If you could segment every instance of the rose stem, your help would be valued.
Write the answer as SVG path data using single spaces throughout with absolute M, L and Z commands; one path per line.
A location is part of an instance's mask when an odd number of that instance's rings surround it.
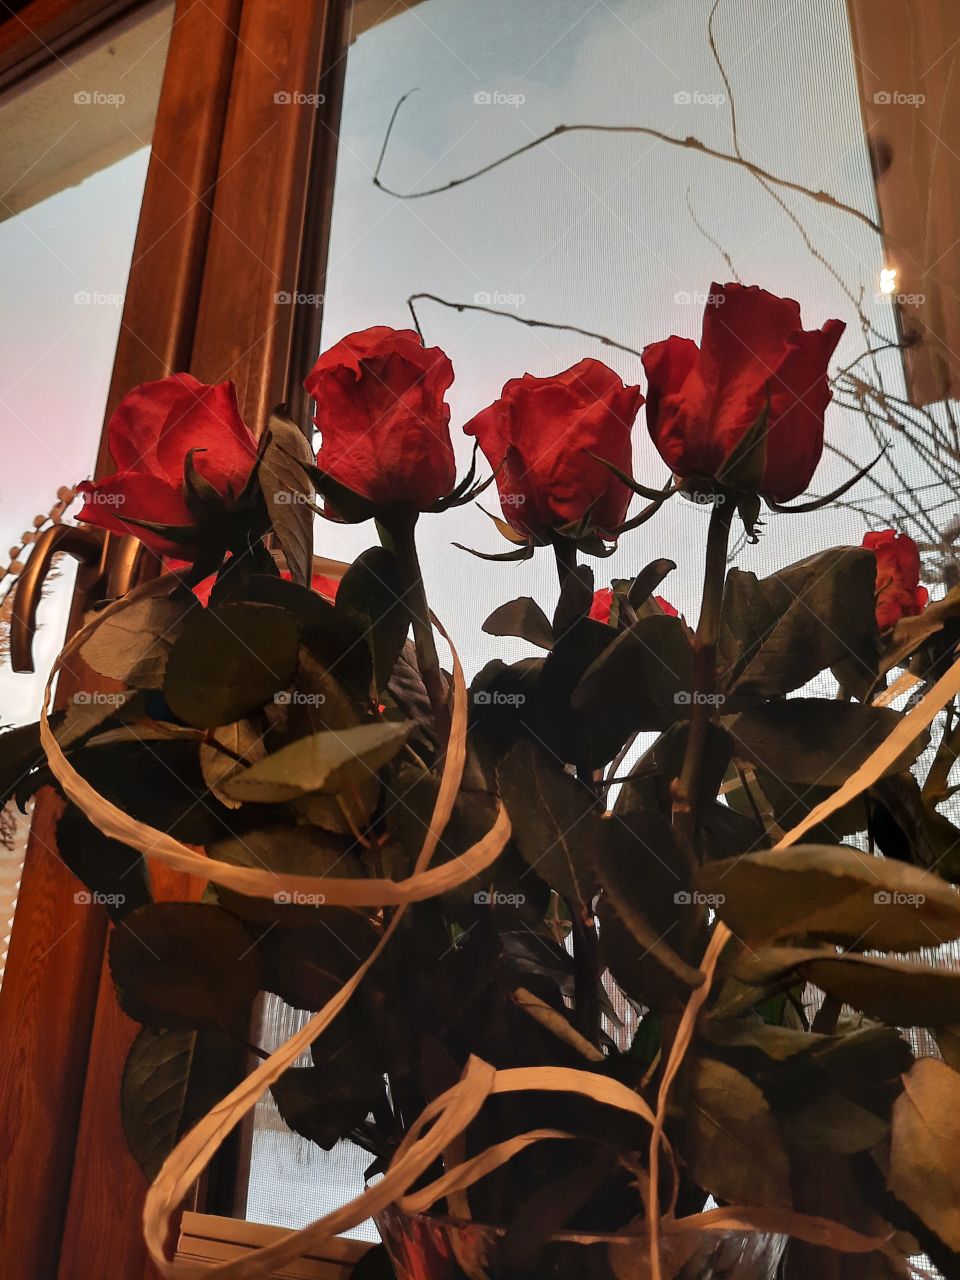
M 692 846 L 697 819 L 697 808 L 708 730 L 712 713 L 716 676 L 716 653 L 729 538 L 734 505 L 725 495 L 719 494 L 712 508 L 707 543 L 701 608 L 694 641 L 693 697 L 686 748 L 680 777 L 674 785 L 674 820 Z
M 574 1001 L 580 1032 L 595 1045 L 599 1045 L 600 1019 L 600 1007 L 597 990 L 600 975 L 598 938 L 591 903 L 568 900 L 567 905 L 570 912 L 574 945 L 574 972 L 575 988 Z M 562 589 L 570 573 L 576 571 L 578 565 L 576 544 L 571 540 L 557 535 L 553 544 L 559 582 Z M 599 791 L 592 770 L 585 766 L 577 765 L 577 776 L 595 795 Z
M 446 742 L 450 728 L 450 715 L 445 684 L 439 662 L 415 539 L 416 511 L 397 508 L 383 525 L 398 561 L 404 600 L 411 617 L 419 669 L 429 698 L 441 744 Z
M 562 589 L 570 572 L 574 571 L 578 568 L 577 549 L 576 544 L 570 539 L 557 535 L 553 541 L 553 545 L 560 587 Z

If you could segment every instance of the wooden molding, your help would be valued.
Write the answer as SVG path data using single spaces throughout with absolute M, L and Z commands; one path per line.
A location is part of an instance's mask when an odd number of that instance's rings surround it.
M 59 58 L 110 25 L 114 21 L 135 11 L 150 0 L 35 0 L 15 6 L 0 0 L 0 91 L 5 90 L 35 72 L 56 65 Z
M 286 398 L 296 307 L 287 300 L 301 288 L 301 259 L 310 175 L 315 169 L 327 170 L 330 148 L 335 146 L 335 126 L 327 123 L 327 112 L 339 108 L 339 96 L 327 98 L 328 67 L 333 81 L 339 61 L 344 0 L 319 0 L 294 6 L 283 0 L 245 0 L 217 187 L 191 370 L 201 381 L 216 382 L 228 378 L 235 382 L 241 411 L 252 430 L 261 431 L 272 408 Z M 311 226 L 310 235 L 322 242 L 322 232 Z
M 847 0 L 866 135 L 872 160 L 884 237 L 885 265 L 897 271 L 892 302 L 905 347 L 904 360 L 908 392 L 914 404 L 923 405 L 960 395 L 960 241 L 957 236 L 956 194 L 960 171 L 960 7 L 952 0 Z

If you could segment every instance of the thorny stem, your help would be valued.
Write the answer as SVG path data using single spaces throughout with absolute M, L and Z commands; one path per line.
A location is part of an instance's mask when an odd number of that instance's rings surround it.
M 692 845 L 697 822 L 697 808 L 708 730 L 713 708 L 716 677 L 716 655 L 723 590 L 726 574 L 727 552 L 734 505 L 728 496 L 720 494 L 712 510 L 708 533 L 701 607 L 694 643 L 694 672 L 691 713 L 684 759 L 680 776 L 674 785 L 673 820 Z

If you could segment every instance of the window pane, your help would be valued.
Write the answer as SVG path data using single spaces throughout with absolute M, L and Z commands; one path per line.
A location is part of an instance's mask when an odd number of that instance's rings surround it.
M 0 491 L 0 634 L 4 658 L 13 578 L 6 566 L 26 559 L 23 540 L 56 504 L 58 488 L 72 487 L 91 474 L 96 461 L 150 152 L 149 147 L 173 4 L 156 4 L 139 20 L 122 25 L 98 44 L 80 49 L 50 73 L 0 102 L 0 127 L 14 141 L 0 164 L 0 429 L 5 446 Z M 36 675 L 13 674 L 8 663 L 0 660 L 0 726 L 36 721 L 45 678 L 63 642 L 75 575 L 74 560 L 64 556 L 56 564 L 39 611 L 40 626 L 34 646 Z M 0 978 L 3 969 L 30 819 L 7 810 L 0 838 Z

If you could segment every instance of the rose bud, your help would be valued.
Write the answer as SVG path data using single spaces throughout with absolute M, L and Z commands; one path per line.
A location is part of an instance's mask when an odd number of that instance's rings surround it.
M 499 399 L 475 416 L 463 430 L 475 438 L 495 473 L 504 518 L 516 531 L 540 539 L 549 538 L 551 532 L 589 518 L 590 527 L 602 532 L 614 529 L 624 521 L 632 491 L 600 459 L 632 476 L 631 430 L 643 399 L 639 387 L 625 385 L 615 372 L 598 360 L 585 359 L 571 368 L 551 377 L 524 376 L 507 382 Z
M 700 478 L 758 494 L 776 503 L 788 501 L 807 489 L 822 454 L 825 410 L 831 398 L 826 366 L 846 326 L 839 320 L 829 319 L 819 331 L 802 329 L 799 305 L 754 286 L 713 284 L 704 314 L 701 344 L 675 336 L 646 347 L 641 360 L 648 379 L 647 424 L 655 446 L 676 476 L 690 481 Z M 761 422 L 763 434 L 735 464 L 731 455 L 749 431 Z
M 590 619 L 604 623 L 610 623 L 615 594 L 613 588 L 601 588 L 594 593 L 593 602 L 588 614 Z M 662 596 L 656 595 L 651 597 L 662 613 L 668 616 L 675 617 L 679 616 L 677 610 Z
M 415 331 L 376 326 L 347 336 L 320 356 L 304 384 L 316 403 L 315 424 L 322 434 L 317 464 L 331 479 L 378 506 L 404 503 L 423 511 L 451 492 L 455 483 L 455 459 L 449 432 L 450 411 L 444 397 L 454 378 L 453 366 L 441 348 L 426 348 Z
M 183 492 L 188 457 L 197 475 L 229 505 L 244 493 L 257 455 L 256 440 L 240 416 L 234 385 L 229 381 L 207 386 L 188 374 L 177 374 L 133 388 L 121 401 L 107 425 L 108 447 L 118 471 L 97 482 L 84 482 L 77 488 L 86 501 L 77 519 L 115 532 L 134 535 L 157 554 L 169 553 L 181 558 L 193 558 L 194 548 L 134 522 L 182 528 L 196 527 L 197 519 Z
M 919 615 L 928 601 L 928 590 L 919 585 L 921 566 L 918 549 L 914 541 L 907 535 L 889 529 L 865 534 L 862 546 L 874 552 L 877 562 L 875 604 L 877 623 L 881 632 L 892 628 L 901 617 Z

